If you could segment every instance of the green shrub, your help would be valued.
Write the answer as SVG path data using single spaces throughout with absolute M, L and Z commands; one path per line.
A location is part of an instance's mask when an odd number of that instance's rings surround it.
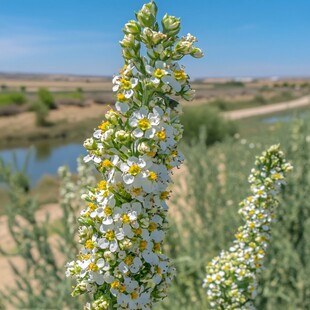
M 33 309 L 42 310 L 53 309 L 57 310 L 64 309 L 80 309 L 80 304 L 85 303 L 85 298 L 75 299 L 70 296 L 72 282 L 65 278 L 63 261 L 72 260 L 78 251 L 78 244 L 74 237 L 76 232 L 77 216 L 80 206 L 80 195 L 86 192 L 86 187 L 94 184 L 96 180 L 91 176 L 91 168 L 86 166 L 80 158 L 78 162 L 78 177 L 73 177 L 66 167 L 62 167 L 59 171 L 61 186 L 59 206 L 61 210 L 60 216 L 55 222 L 51 222 L 48 212 L 43 219 L 37 216 L 41 206 L 36 198 L 29 194 L 30 186 L 30 180 L 26 173 L 27 167 L 27 159 L 22 169 L 18 169 L 15 157 L 14 164 L 7 164 L 0 157 L 0 179 L 6 187 L 10 199 L 5 211 L 8 229 L 12 242 L 12 248 L 8 249 L 0 246 L 0 254 L 9 257 L 15 256 L 19 258 L 18 263 L 10 262 L 15 278 L 6 289 L 0 292 L 0 309 Z M 55 211 L 51 208 L 50 212 Z
M 208 105 L 215 107 L 222 111 L 224 111 L 228 110 L 228 105 L 230 104 L 226 101 L 222 99 L 216 99 L 216 100 L 209 102 Z
M 39 101 L 40 101 L 49 109 L 55 109 L 56 107 L 54 96 L 52 95 L 50 91 L 44 88 L 40 88 L 38 92 L 38 97 Z
M 171 226 L 167 239 L 167 255 L 174 258 L 174 263 L 177 269 L 177 276 L 171 288 L 167 300 L 155 309 L 184 310 L 203 310 L 210 309 L 206 302 L 206 292 L 201 288 L 206 263 L 223 249 L 230 245 L 233 239 L 236 228 L 240 225 L 238 211 L 238 202 L 249 194 L 247 181 L 254 155 L 259 153 L 270 143 L 280 141 L 288 159 L 293 163 L 294 169 L 290 176 L 285 190 L 282 195 L 278 211 L 277 222 L 273 224 L 272 240 L 265 263 L 266 268 L 261 275 L 256 302 L 256 308 L 267 310 L 300 309 L 310 309 L 310 201 L 308 197 L 310 189 L 310 129 L 309 120 L 299 121 L 290 128 L 284 128 L 273 135 L 257 137 L 250 143 L 243 139 L 235 141 L 227 141 L 208 148 L 204 143 L 193 144 L 189 146 L 183 145 L 183 152 L 186 156 L 186 169 L 178 178 L 173 199 L 170 222 Z
M 224 119 L 219 113 L 217 109 L 205 105 L 193 107 L 185 107 L 183 115 L 181 117 L 181 122 L 184 127 L 184 140 L 188 143 L 194 143 L 198 140 L 202 131 L 205 137 L 205 141 L 206 145 L 210 145 L 216 142 L 223 141 L 225 137 L 234 135 L 236 132 L 236 128 L 235 124 L 230 121 Z
M 36 101 L 32 107 L 32 110 L 35 112 L 36 116 L 36 124 L 39 126 L 45 126 L 48 124 L 47 119 L 49 112 L 49 110 L 47 106 L 41 101 Z
M 14 104 L 17 105 L 22 105 L 26 103 L 27 101 L 27 99 L 25 95 L 21 93 L 2 93 L 4 94 L 0 94 L 0 105 L 3 106 Z
M 10 95 L 11 101 L 14 104 L 21 105 L 25 104 L 27 100 L 24 94 L 20 93 L 13 93 Z
M 256 95 L 253 99 L 253 103 L 259 104 L 260 105 L 264 105 L 268 104 L 268 100 L 264 97 L 260 95 Z

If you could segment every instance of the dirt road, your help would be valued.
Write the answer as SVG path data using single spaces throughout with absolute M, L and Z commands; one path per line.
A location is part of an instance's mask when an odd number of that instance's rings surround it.
M 223 113 L 224 116 L 229 119 L 234 120 L 252 117 L 255 116 L 264 115 L 296 108 L 304 107 L 310 105 L 310 96 L 306 96 L 301 98 L 287 102 L 280 103 L 259 107 L 245 109 L 227 112 Z

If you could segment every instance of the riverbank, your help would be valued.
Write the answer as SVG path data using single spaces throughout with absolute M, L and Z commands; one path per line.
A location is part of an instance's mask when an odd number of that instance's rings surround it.
M 35 112 L 25 112 L 17 115 L 0 117 L 0 149 L 6 149 L 20 147 L 25 147 L 39 141 L 45 141 L 47 140 L 56 142 L 66 143 L 66 141 L 82 143 L 85 138 L 91 136 L 93 130 L 101 121 L 103 119 L 106 112 L 110 107 L 105 104 L 99 104 L 91 103 L 85 107 L 73 106 L 61 106 L 56 110 L 51 110 L 47 119 L 48 126 L 40 127 L 36 125 L 35 116 Z

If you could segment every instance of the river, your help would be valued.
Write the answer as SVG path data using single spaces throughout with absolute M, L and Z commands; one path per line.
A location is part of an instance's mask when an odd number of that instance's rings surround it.
M 56 146 L 46 143 L 38 143 L 29 148 L 18 148 L 6 150 L 0 150 L 0 156 L 6 164 L 12 163 L 14 156 L 19 170 L 22 168 L 28 157 L 27 172 L 31 179 L 32 185 L 36 185 L 43 175 L 51 175 L 56 176 L 57 174 L 58 166 L 67 165 L 72 172 L 76 172 L 77 165 L 76 162 L 77 157 L 86 155 L 86 151 L 81 144 L 74 143 Z

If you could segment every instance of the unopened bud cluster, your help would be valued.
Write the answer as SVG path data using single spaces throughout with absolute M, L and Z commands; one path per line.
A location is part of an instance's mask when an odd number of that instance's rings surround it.
M 263 262 L 271 236 L 271 224 L 275 219 L 275 213 L 278 203 L 276 196 L 285 184 L 285 179 L 286 173 L 292 169 L 291 165 L 285 161 L 283 154 L 278 145 L 274 145 L 256 159 L 255 163 L 256 167 L 251 172 L 249 179 L 252 195 L 245 199 L 240 205 L 240 213 L 245 221 L 245 225 L 239 228 L 235 235 L 236 239 L 228 251 L 222 251 L 219 256 L 215 258 L 207 265 L 207 274 L 204 282 L 204 286 L 207 290 L 207 296 L 212 309 L 255 309 L 253 301 L 256 295 L 257 277 L 261 271 Z
M 189 84 L 189 78 L 182 67 L 175 61 L 189 54 L 195 57 L 202 57 L 202 52 L 195 47 L 196 38 L 189 36 L 179 39 L 177 35 L 180 29 L 180 20 L 172 16 L 164 15 L 161 32 L 156 21 L 157 7 L 153 1 L 144 6 L 136 15 L 137 20 L 129 21 L 124 28 L 125 38 L 120 42 L 125 64 L 119 75 L 113 78 L 113 90 L 116 94 L 117 100 L 114 110 L 107 112 L 105 119 L 91 137 L 85 141 L 84 145 L 88 152 L 85 161 L 92 161 L 102 176 L 102 180 L 83 197 L 87 202 L 87 207 L 81 212 L 79 234 L 79 238 L 82 248 L 76 260 L 67 264 L 67 275 L 76 277 L 77 284 L 73 292 L 74 296 L 86 293 L 90 293 L 92 301 L 86 305 L 86 309 L 151 309 L 154 303 L 166 298 L 168 285 L 176 272 L 163 252 L 163 244 L 164 232 L 167 227 L 167 206 L 166 201 L 169 197 L 169 187 L 171 183 L 171 170 L 182 163 L 183 156 L 176 146 L 182 137 L 183 129 L 178 119 L 179 105 L 170 95 L 180 96 L 188 100 L 192 98 L 194 93 Z M 177 48 L 178 44 L 185 45 L 186 41 L 188 46 L 186 50 Z M 141 48 L 144 44 L 147 55 L 142 56 Z

